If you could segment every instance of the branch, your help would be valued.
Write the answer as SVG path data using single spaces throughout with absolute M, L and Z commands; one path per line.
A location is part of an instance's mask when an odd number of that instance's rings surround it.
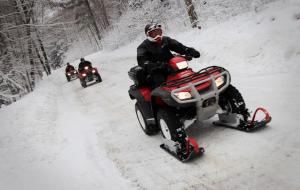
M 26 92 L 26 90 L 20 85 L 16 82 L 5 75 L 1 72 L 0 73 L 4 79 L 5 79 L 9 81 L 17 87 L 24 92 Z M 22 75 L 24 74 L 22 73 L 21 73 Z
M 54 27 L 60 25 L 73 24 L 77 22 L 78 21 L 74 21 L 70 22 L 64 22 L 60 23 L 46 24 L 23 24 L 10 27 L 6 28 L 2 28 L 4 29 L 1 31 L 13 29 L 25 26 L 29 26 L 40 27 Z
M 16 41 L 8 37 L 7 34 L 1 31 L 0 32 L 4 37 L 10 41 L 15 42 L 16 42 Z
M 81 1 L 76 1 L 74 4 L 74 1 L 70 0 L 69 0 L 66 2 L 53 2 L 52 0 L 48 0 L 48 1 L 50 5 L 50 6 L 54 7 L 58 7 L 66 9 L 73 9 L 73 8 L 81 5 L 85 2 Z

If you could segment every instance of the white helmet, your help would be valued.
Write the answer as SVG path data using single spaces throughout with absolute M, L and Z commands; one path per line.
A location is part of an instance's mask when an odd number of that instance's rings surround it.
M 148 39 L 153 42 L 160 42 L 162 39 L 162 32 L 161 25 L 157 23 L 150 23 L 145 26 L 145 33 Z

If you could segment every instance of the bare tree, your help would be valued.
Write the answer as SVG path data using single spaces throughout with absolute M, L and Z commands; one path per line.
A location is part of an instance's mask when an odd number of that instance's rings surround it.
M 190 21 L 193 28 L 197 27 L 198 21 L 198 17 L 195 11 L 195 10 L 192 0 L 184 0 L 186 5 L 186 9 L 187 9 Z
M 38 33 L 38 29 L 34 20 L 34 8 L 36 7 L 35 0 L 16 0 L 12 1 L 0 1 L 0 95 L 0 105 L 3 99 L 14 101 L 20 96 L 34 90 L 35 83 L 43 76 L 43 70 L 46 74 L 50 74 L 49 61 L 47 57 L 47 53 L 42 39 Z
M 34 31 L 36 35 L 37 39 L 40 49 L 42 52 L 43 57 L 45 61 L 45 64 L 42 60 L 41 62 L 47 75 L 50 75 L 51 74 L 51 70 L 50 65 L 46 51 L 44 47 L 44 45 L 36 26 L 33 26 Z M 38 48 L 37 50 L 39 50 Z
M 87 8 L 90 20 L 92 22 L 92 26 L 93 24 L 95 31 L 96 29 L 96 34 L 98 38 L 99 41 L 101 41 L 101 38 L 100 31 L 97 25 L 95 15 L 90 5 L 90 4 L 89 0 L 84 0 L 84 2 Z
M 30 65 L 31 70 L 30 73 L 31 79 L 30 88 L 32 92 L 35 85 L 35 79 L 34 75 L 35 69 L 33 57 L 33 47 L 31 37 L 31 25 L 30 25 L 32 14 L 33 16 L 33 11 L 34 1 L 32 0 L 24 2 L 26 1 L 24 0 L 15 0 L 15 3 L 17 11 L 21 13 L 23 25 L 25 25 L 25 33 L 28 39 L 27 41 L 27 45 L 28 57 Z
M 101 42 L 102 38 L 102 31 L 108 27 L 109 26 L 109 22 L 108 17 L 106 11 L 105 5 L 103 0 L 80 0 L 61 2 L 56 2 L 52 0 L 48 0 L 48 1 L 52 7 L 58 7 L 62 8 L 67 11 L 73 11 L 75 14 L 76 23 L 80 26 L 84 26 L 80 28 L 85 29 L 93 32 L 96 36 L 99 42 Z M 91 31 L 90 26 L 91 24 L 93 28 Z M 95 9 L 96 9 L 101 11 L 95 11 Z M 97 44 L 99 44 L 98 41 Z

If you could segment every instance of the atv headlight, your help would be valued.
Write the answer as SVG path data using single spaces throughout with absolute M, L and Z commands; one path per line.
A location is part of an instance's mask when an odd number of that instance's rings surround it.
M 177 66 L 179 70 L 185 69 L 189 66 L 188 65 L 187 61 L 184 61 L 176 63 Z
M 82 76 L 85 77 L 86 75 L 86 73 L 83 73 Z
M 92 73 L 95 73 L 97 71 L 94 69 L 93 68 Z
M 84 69 L 87 70 L 90 68 L 87 66 L 85 66 Z
M 69 73 L 66 75 L 71 76 L 71 74 Z
M 174 94 L 178 99 L 182 100 L 191 99 L 192 97 L 192 95 L 188 92 L 179 92 Z
M 221 76 L 215 79 L 216 86 L 219 88 L 222 84 L 223 85 L 225 80 L 223 79 L 225 79 L 224 76 Z

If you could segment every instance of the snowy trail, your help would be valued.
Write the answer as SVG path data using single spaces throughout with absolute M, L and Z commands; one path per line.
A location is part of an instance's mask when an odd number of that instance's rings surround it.
M 21 101 L 28 110 L 24 110 L 25 115 L 19 115 L 15 118 L 8 117 L 4 124 L 5 127 L 10 128 L 11 135 L 1 139 L 0 147 L 1 159 L 0 175 L 1 180 L 0 185 L 0 189 L 133 189 L 120 175 L 110 160 L 107 159 L 104 151 L 101 151 L 97 145 L 96 126 L 91 123 L 89 118 L 84 114 L 86 108 L 83 103 L 76 95 L 70 85 L 65 83 L 64 78 L 58 74 L 54 74 L 37 89 L 38 90 Z M 13 105 L 7 109 L 13 111 L 20 108 L 16 105 Z M 37 114 L 28 116 L 29 113 Z M 12 131 L 16 129 L 16 134 Z
M 97 144 L 96 128 L 97 126 L 93 124 L 87 114 L 85 113 L 88 107 L 80 98 L 78 99 L 77 95 L 72 88 L 67 87 L 68 84 L 64 84 L 61 97 L 59 99 L 58 105 L 60 105 L 60 112 L 58 122 L 63 130 L 63 134 L 65 134 L 68 145 L 62 157 L 64 159 L 62 165 L 59 167 L 64 168 L 67 162 L 71 173 L 78 173 L 78 179 L 72 179 L 75 180 L 84 181 L 82 187 L 75 185 L 76 188 L 81 189 L 94 189 L 98 188 L 103 189 L 128 189 L 128 186 L 125 181 L 121 179 L 118 172 L 113 167 L 109 167 L 112 163 L 106 157 L 103 151 L 96 146 Z M 111 175 L 116 176 L 113 180 L 109 180 Z M 114 185 L 114 180 L 119 182 Z
M 296 76 L 289 74 L 277 74 L 264 77 L 253 77 L 250 81 L 249 78 L 237 77 L 238 86 L 243 93 L 250 108 L 255 108 L 261 101 L 270 111 L 274 119 L 270 127 L 255 133 L 248 133 L 213 127 L 209 122 L 202 128 L 195 126 L 187 130 L 206 150 L 205 156 L 191 163 L 182 164 L 159 148 L 162 138 L 160 134 L 152 137 L 146 136 L 139 127 L 134 111 L 134 102 L 130 101 L 126 91 L 131 83 L 127 77 L 126 71 L 136 59 L 132 57 L 126 64 L 120 61 L 110 62 L 123 72 L 115 71 L 113 77 L 111 70 L 102 69 L 103 83 L 92 86 L 79 92 L 84 102 L 89 102 L 91 106 L 90 114 L 98 110 L 98 115 L 105 118 L 105 122 L 102 122 L 101 131 L 98 135 L 101 140 L 110 159 L 113 160 L 123 175 L 139 187 L 147 189 L 163 189 L 167 187 L 171 189 L 218 189 L 222 188 L 231 189 L 246 189 L 250 187 L 254 189 L 281 189 L 287 187 L 291 189 L 297 189 L 300 185 L 297 179 L 300 169 L 296 161 L 300 158 L 298 147 L 299 143 L 296 137 L 300 132 L 297 128 L 295 114 L 300 111 L 293 110 L 300 104 L 289 107 L 283 114 L 280 110 L 281 105 L 277 104 L 281 97 L 286 97 L 287 101 L 283 100 L 282 104 L 289 102 L 297 102 L 293 87 L 286 85 L 282 88 L 287 80 Z M 258 90 L 260 94 L 260 100 L 255 99 Z M 247 84 L 246 89 L 238 84 Z M 281 78 L 283 82 L 278 82 L 276 78 Z M 274 89 L 278 89 L 278 94 L 274 93 Z M 293 135 L 289 133 L 288 131 L 294 131 Z M 298 86 L 299 82 L 292 84 Z M 267 89 L 272 85 L 272 90 Z M 289 136 L 292 138 L 285 139 Z M 270 99 L 270 95 L 274 96 Z M 96 116 L 93 120 L 97 120 Z

